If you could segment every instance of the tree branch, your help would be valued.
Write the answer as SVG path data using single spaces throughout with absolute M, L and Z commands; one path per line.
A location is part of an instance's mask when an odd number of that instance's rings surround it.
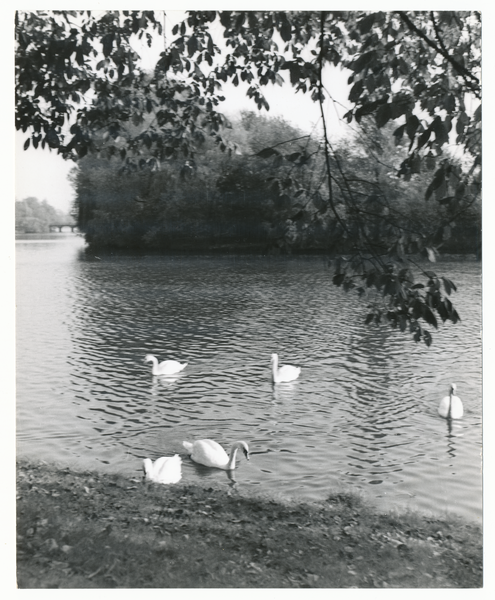
M 324 48 L 324 35 L 326 12 L 322 10 L 320 18 L 320 52 L 318 58 L 318 94 L 320 111 L 324 133 L 324 151 L 328 185 L 329 193 L 329 204 L 337 220 L 344 230 L 348 232 L 347 226 L 342 220 L 336 209 L 333 198 L 332 183 L 332 178 L 329 153 L 329 145 L 326 121 L 324 112 L 323 103 L 324 94 L 323 85 L 323 70 Z
M 397 11 L 397 13 L 403 22 L 408 26 L 410 30 L 414 32 L 422 39 L 434 50 L 445 58 L 464 79 L 467 86 L 478 98 L 480 93 L 480 83 L 479 79 L 459 63 L 450 55 L 449 55 L 442 42 L 439 41 L 441 48 L 414 24 L 404 11 Z M 437 33 L 436 25 L 432 16 L 433 25 L 436 33 Z M 437 40 L 439 36 L 437 35 Z

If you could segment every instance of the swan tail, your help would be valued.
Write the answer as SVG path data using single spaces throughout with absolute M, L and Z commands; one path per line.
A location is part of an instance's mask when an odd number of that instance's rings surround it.
M 191 454 L 193 450 L 193 444 L 189 442 L 185 441 L 183 441 L 183 445 L 186 450 L 189 454 Z

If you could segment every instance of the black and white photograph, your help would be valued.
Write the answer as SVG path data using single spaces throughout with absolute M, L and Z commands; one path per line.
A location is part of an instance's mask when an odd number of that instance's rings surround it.
M 482 12 L 471 7 L 369 8 L 291 5 L 186 9 L 175 3 L 141 11 L 123 1 L 118 9 L 16 8 L 4 12 L 14 44 L 15 130 L 15 211 L 10 222 L 15 298 L 12 407 L 15 438 L 14 572 L 7 582 L 17 590 L 84 589 L 374 589 L 458 589 L 483 591 L 487 582 L 484 450 L 483 340 L 482 147 Z

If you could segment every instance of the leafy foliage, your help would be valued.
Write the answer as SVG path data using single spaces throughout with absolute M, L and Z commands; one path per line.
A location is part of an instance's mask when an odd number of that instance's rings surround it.
M 50 147 L 67 158 L 80 158 L 90 153 L 98 153 L 105 158 L 117 155 L 135 165 L 143 151 L 161 161 L 178 154 L 187 156 L 210 134 L 216 135 L 225 119 L 212 108 L 220 101 L 215 97 L 198 103 L 196 85 L 167 78 L 163 71 L 150 76 L 139 69 L 139 57 L 132 45 L 133 39 L 145 37 L 151 45 L 153 32 L 162 33 L 161 24 L 152 11 L 108 11 L 97 17 L 89 11 L 41 11 L 36 13 L 18 12 L 16 18 L 16 128 L 30 134 L 23 147 Z M 146 166 L 153 166 L 157 162 L 147 161 Z M 140 133 L 132 135 L 137 126 Z
M 161 24 L 152 11 L 107 12 L 97 18 L 90 12 L 17 13 L 16 20 L 16 127 L 30 133 L 25 145 L 49 146 L 66 157 L 81 157 L 93 152 L 106 159 L 119 156 L 129 171 L 141 167 L 156 171 L 166 160 L 183 158 L 182 175 L 197 170 L 196 158 L 208 139 L 222 150 L 233 150 L 227 121 L 218 110 L 225 81 L 244 86 L 259 109 L 270 109 L 262 87 L 289 81 L 296 92 L 307 93 L 320 107 L 323 134 L 317 142 L 294 148 L 281 141 L 256 148 L 258 158 L 266 160 L 273 172 L 266 178 L 275 202 L 286 208 L 282 248 L 292 248 L 304 235 L 304 224 L 316 227 L 331 216 L 331 223 L 325 234 L 335 249 L 348 255 L 336 273 L 336 283 L 350 289 L 355 278 L 364 277 L 373 291 L 391 299 L 387 319 L 401 327 L 405 318 L 415 339 L 431 343 L 431 336 L 419 324 L 418 318 L 434 327 L 439 319 L 456 322 L 458 315 L 445 304 L 444 287 L 422 294 L 399 273 L 410 272 L 409 251 L 421 251 L 431 262 L 465 216 L 479 203 L 481 184 L 481 18 L 478 12 L 430 11 L 363 12 L 189 11 L 185 20 L 178 24 L 152 75 L 141 72 L 132 43 L 133 35 L 150 40 L 161 33 Z M 397 217 L 397 203 L 383 186 L 383 174 L 362 173 L 357 177 L 348 171 L 349 164 L 330 141 L 323 103 L 331 93 L 331 67 L 347 69 L 351 108 L 343 117 L 353 127 L 384 130 L 404 154 L 395 174 L 414 190 L 422 184 L 425 201 L 437 202 L 435 210 L 440 216 L 427 231 L 410 227 Z M 211 32 L 213 25 L 224 34 L 217 46 Z M 309 176 L 307 166 L 326 177 L 318 182 Z M 425 290 L 441 280 L 425 275 Z M 367 133 L 368 141 L 378 136 Z
M 287 70 L 290 82 L 297 91 L 310 93 L 312 99 L 320 104 L 324 135 L 323 140 L 327 177 L 325 203 L 335 218 L 334 238 L 341 247 L 346 240 L 353 240 L 352 257 L 336 276 L 335 282 L 352 280 L 355 275 L 364 275 L 378 293 L 395 271 L 404 271 L 408 246 L 420 240 L 427 259 L 435 260 L 439 243 L 443 242 L 457 219 L 479 200 L 481 180 L 481 157 L 480 16 L 478 12 L 389 12 L 313 12 L 279 13 L 224 12 L 219 15 L 227 49 L 224 59 L 213 71 L 217 80 L 249 83 L 248 93 L 261 109 L 269 107 L 260 90 L 263 85 L 281 82 L 282 73 Z M 346 173 L 329 139 L 323 106 L 327 93 L 324 82 L 325 70 L 330 65 L 339 65 L 349 70 L 349 100 L 354 106 L 344 117 L 350 123 L 361 124 L 365 117 L 372 117 L 379 130 L 391 122 L 400 120 L 392 134 L 397 144 L 407 135 L 408 151 L 396 173 L 407 182 L 416 175 L 435 171 L 425 191 L 425 199 L 433 197 L 449 211 L 439 229 L 428 236 L 409 232 L 399 222 L 392 223 L 384 203 L 376 209 L 363 206 L 363 181 L 356 186 Z M 395 324 L 401 316 L 415 323 L 419 317 L 433 326 L 432 310 L 445 319 L 457 322 L 458 314 L 442 308 L 444 304 L 415 292 L 404 305 L 404 289 L 395 281 L 384 287 L 394 306 L 390 319 Z M 192 13 L 180 28 L 180 45 L 195 37 L 190 59 L 206 50 L 202 27 L 215 19 L 213 13 Z M 166 67 L 171 70 L 184 71 L 201 86 L 206 75 L 188 69 L 183 59 L 171 50 Z M 278 161 L 299 159 L 294 153 L 284 154 L 272 147 L 261 151 L 259 156 Z M 462 152 L 462 162 L 443 151 L 450 141 L 453 126 L 456 132 L 455 143 Z M 431 335 L 418 325 L 411 328 L 414 340 L 431 344 Z M 366 199 L 376 207 L 383 195 L 375 191 Z M 281 197 L 287 196 L 289 189 L 281 190 Z M 278 47 L 280 39 L 284 45 L 283 52 Z M 335 184 L 339 187 L 339 194 L 333 193 Z M 297 193 L 304 193 L 296 183 Z

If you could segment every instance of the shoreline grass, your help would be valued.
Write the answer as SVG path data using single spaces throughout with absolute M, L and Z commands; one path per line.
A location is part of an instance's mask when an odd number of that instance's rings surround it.
M 234 490 L 185 484 L 169 486 L 147 483 L 117 475 L 105 475 L 94 472 L 74 472 L 44 463 L 21 460 L 17 463 L 17 583 L 19 588 L 299 588 L 477 588 L 483 585 L 482 529 L 477 525 L 455 518 L 436 518 L 412 512 L 398 513 L 380 513 L 357 495 L 341 493 L 330 496 L 326 502 L 314 503 L 275 500 L 268 497 L 245 495 Z

